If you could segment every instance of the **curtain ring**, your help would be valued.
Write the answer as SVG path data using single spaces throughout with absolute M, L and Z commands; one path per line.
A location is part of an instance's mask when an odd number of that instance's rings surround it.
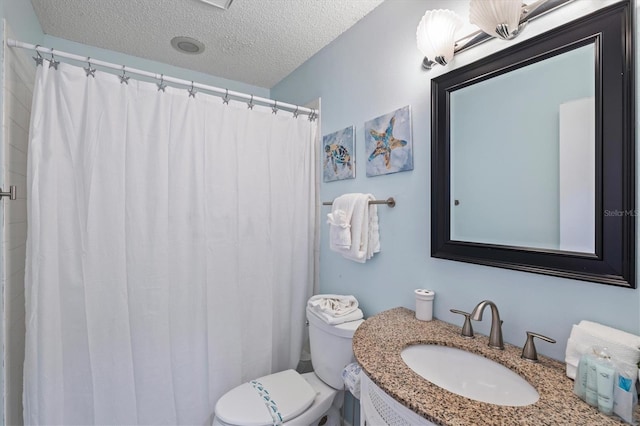
M 254 106 L 253 100 L 254 96 L 252 93 L 250 100 L 250 102 L 246 105 L 249 107 L 247 108 L 252 110 Z
M 189 90 L 188 89 L 189 97 L 195 98 L 195 96 L 197 92 L 194 87 L 194 83 L 195 82 L 191 81 L 191 86 Z
M 278 110 L 277 103 L 277 101 L 274 101 L 274 106 L 272 108 L 272 112 L 273 114 L 277 114 Z
M 129 82 L 130 77 L 126 76 L 125 73 L 125 65 L 122 65 L 122 75 L 120 76 L 119 77 L 121 84 L 123 83 L 128 85 L 128 80 Z
M 88 65 L 86 68 L 83 68 L 85 71 L 87 77 L 89 77 L 90 76 L 95 78 L 95 74 L 96 70 L 95 68 L 92 68 L 90 60 L 92 59 L 89 57 L 87 57 L 87 61 Z
M 229 93 L 228 95 L 229 90 L 227 89 L 225 89 L 225 95 L 222 100 L 223 104 L 229 105 Z
M 56 60 L 54 54 L 53 55 L 54 49 L 52 49 L 50 50 L 51 58 L 49 64 L 49 68 L 54 68 L 56 71 L 58 68 L 58 66 L 60 62 Z
M 38 50 L 40 47 L 40 45 L 36 45 L 35 48 L 36 54 L 37 56 L 31 58 L 35 60 L 36 66 L 36 67 L 42 65 L 43 65 L 43 59 L 44 59 Z
M 309 114 L 308 119 L 311 123 L 312 122 L 316 119 L 316 114 L 315 109 L 312 109 L 310 113 Z
M 296 105 L 296 108 L 294 112 L 293 113 L 294 118 L 297 118 L 299 114 L 299 106 Z
M 161 74 L 160 83 L 157 83 L 158 91 L 166 92 L 165 91 L 165 90 L 167 86 L 164 82 L 164 78 L 163 74 Z

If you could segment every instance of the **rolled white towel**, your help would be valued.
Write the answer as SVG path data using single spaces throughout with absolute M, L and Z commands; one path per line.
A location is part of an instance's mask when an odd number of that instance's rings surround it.
M 334 317 L 339 317 L 350 314 L 358 309 L 359 304 L 356 298 L 352 295 L 321 294 L 313 296 L 309 299 L 308 304 L 311 307 L 317 312 Z
M 364 317 L 362 310 L 358 308 L 354 311 L 348 314 L 336 317 L 317 310 L 313 309 L 310 311 L 319 318 L 328 324 L 332 325 L 336 325 L 344 323 L 361 319 Z

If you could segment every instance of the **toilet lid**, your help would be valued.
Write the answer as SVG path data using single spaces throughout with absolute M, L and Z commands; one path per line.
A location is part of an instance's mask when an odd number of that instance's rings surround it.
M 228 424 L 250 426 L 266 426 L 275 424 L 270 411 L 280 413 L 283 422 L 289 421 L 304 412 L 313 402 L 316 393 L 309 383 L 298 373 L 292 369 L 259 378 L 234 388 L 221 397 L 216 404 L 215 414 L 219 419 Z

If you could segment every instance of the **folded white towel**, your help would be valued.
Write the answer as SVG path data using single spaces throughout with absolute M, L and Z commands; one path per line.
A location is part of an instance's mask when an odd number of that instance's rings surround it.
M 320 311 L 313 309 L 310 311 L 314 314 L 319 318 L 331 325 L 335 325 L 358 320 L 364 317 L 362 310 L 358 308 L 354 311 L 348 314 L 341 316 L 332 316 Z
M 319 312 L 323 313 L 330 316 L 337 317 L 343 316 L 351 313 L 358 309 L 358 300 L 352 295 L 322 294 L 324 295 L 316 295 L 311 297 L 308 302 L 308 306 Z
M 579 326 L 593 335 L 601 337 L 616 343 L 635 348 L 640 350 L 640 336 L 635 335 L 624 331 L 600 324 L 592 321 L 582 320 L 579 324 Z
M 369 204 L 369 200 L 375 200 L 372 194 L 347 194 L 338 198 L 348 196 L 353 206 L 350 222 L 351 224 L 351 246 L 348 250 L 339 248 L 335 249 L 347 259 L 360 263 L 364 263 L 380 250 L 379 229 L 377 211 L 377 206 L 373 204 Z
M 637 345 L 639 341 L 640 337 L 628 333 L 595 323 L 587 322 L 586 325 L 583 320 L 579 325 L 573 325 L 571 333 L 567 343 L 565 358 L 566 366 L 566 372 L 568 377 L 575 379 L 576 370 L 581 356 L 586 353 L 594 346 L 605 347 L 611 355 L 614 362 L 620 367 L 626 371 L 633 372 L 637 370 L 637 364 L 640 360 L 640 349 Z
M 327 222 L 330 226 L 330 247 L 335 250 L 336 248 L 349 250 L 351 246 L 351 233 L 350 228 L 351 226 L 347 217 L 347 212 L 343 210 L 334 208 L 332 212 L 327 215 L 328 219 Z

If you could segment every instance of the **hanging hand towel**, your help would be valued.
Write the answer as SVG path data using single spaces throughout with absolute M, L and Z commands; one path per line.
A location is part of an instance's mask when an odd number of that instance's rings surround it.
M 380 252 L 379 228 L 379 224 L 377 212 L 377 206 L 373 204 L 369 204 L 369 221 L 368 236 L 367 255 L 367 259 L 370 259 L 376 253 Z M 373 200 L 375 198 L 370 194 L 368 194 L 370 200 Z
M 369 204 L 369 200 L 375 200 L 372 194 L 346 194 L 334 200 L 334 210 L 336 202 L 347 212 L 351 212 L 350 216 L 351 248 L 330 247 L 335 251 L 339 252 L 344 258 L 360 263 L 364 263 L 376 253 L 380 251 L 379 230 L 377 211 L 377 206 L 374 204 Z
M 330 247 L 332 250 L 341 249 L 349 249 L 351 246 L 351 235 L 349 219 L 345 210 L 339 209 L 334 207 L 333 211 L 327 215 L 328 217 L 327 223 L 330 225 Z
M 337 252 L 342 252 L 345 250 L 350 250 L 352 242 L 352 238 L 351 221 L 354 210 L 359 194 L 344 194 L 334 199 L 332 206 L 332 212 L 327 215 L 330 229 L 330 249 Z

